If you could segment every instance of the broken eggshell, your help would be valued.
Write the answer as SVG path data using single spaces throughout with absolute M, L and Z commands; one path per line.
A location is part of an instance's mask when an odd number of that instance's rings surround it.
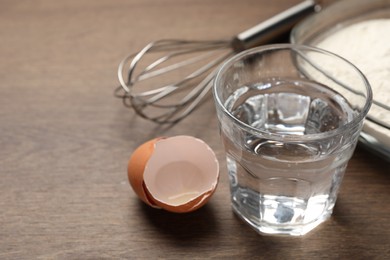
M 129 161 L 128 168 L 128 175 L 129 181 L 134 191 L 140 199 L 150 206 L 157 208 L 161 208 L 171 212 L 183 213 L 193 211 L 205 205 L 215 191 L 218 182 L 219 174 L 219 164 L 214 152 L 204 141 L 190 136 L 184 136 L 162 137 L 153 139 L 143 144 L 134 151 Z

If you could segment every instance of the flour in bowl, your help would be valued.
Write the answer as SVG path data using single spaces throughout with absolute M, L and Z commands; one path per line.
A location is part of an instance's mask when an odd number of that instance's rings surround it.
M 315 45 L 317 47 L 333 52 L 347 59 L 359 68 L 367 78 L 372 88 L 374 100 L 383 104 L 390 106 L 390 19 L 373 19 L 352 24 L 329 35 L 323 40 Z M 390 131 L 373 123 L 366 121 L 363 131 L 367 132 L 376 138 L 380 142 L 390 147 Z M 390 126 L 390 111 L 373 104 L 368 115 Z

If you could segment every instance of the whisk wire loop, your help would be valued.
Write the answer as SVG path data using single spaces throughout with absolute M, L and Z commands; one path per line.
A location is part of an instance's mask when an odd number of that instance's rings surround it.
M 171 123 L 179 121 L 190 113 L 207 93 L 210 89 L 206 87 L 211 81 L 215 74 L 210 71 L 233 53 L 230 46 L 230 41 L 195 41 L 173 40 L 159 40 L 148 44 L 138 53 L 129 55 L 122 60 L 118 69 L 118 77 L 121 85 L 115 90 L 115 95 L 122 98 L 125 105 L 129 107 L 133 107 L 135 112 L 142 117 L 160 123 Z M 206 61 L 208 62 L 175 82 L 166 84 L 157 88 L 136 93 L 134 86 L 142 81 L 145 81 L 194 64 Z M 154 60 L 137 74 L 136 71 L 140 65 L 142 59 L 148 54 L 161 52 L 166 53 Z M 176 91 L 185 89 L 192 88 L 179 100 L 174 100 L 174 103 L 160 102 L 163 99 L 172 95 L 177 95 Z M 160 110 L 159 114 L 151 116 L 145 111 L 152 108 L 156 108 Z M 211 73 L 194 87 L 193 81 L 208 73 Z M 172 62 L 173 58 L 196 54 L 190 58 Z M 125 68 L 128 63 L 127 75 L 124 74 Z M 170 64 L 163 66 L 170 60 Z

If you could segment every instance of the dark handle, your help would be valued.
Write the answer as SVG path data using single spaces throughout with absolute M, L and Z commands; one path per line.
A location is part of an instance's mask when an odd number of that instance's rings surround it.
M 233 49 L 237 52 L 254 47 L 260 45 L 264 44 L 287 32 L 298 22 L 308 15 L 315 12 L 320 10 L 320 6 L 317 1 L 311 0 L 306 0 L 267 20 L 239 34 L 233 38 L 232 45 Z

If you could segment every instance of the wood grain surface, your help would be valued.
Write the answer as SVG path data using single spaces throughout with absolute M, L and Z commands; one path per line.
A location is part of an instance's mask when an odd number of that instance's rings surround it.
M 349 164 L 333 217 L 307 236 L 297 238 L 262 236 L 253 231 L 233 214 L 230 207 L 228 181 L 222 146 L 219 141 L 216 117 L 211 97 L 189 117 L 172 127 L 162 127 L 138 117 L 112 95 L 117 84 L 117 66 L 122 58 L 153 40 L 164 38 L 197 39 L 219 39 L 229 37 L 299 2 L 298 0 L 214 0 L 77 0 L 61 1 L 39 0 L 0 0 L 0 259 L 205 259 L 390 259 L 390 165 L 359 146 Z M 221 164 L 221 179 L 216 193 L 204 208 L 189 214 L 174 214 L 150 208 L 138 200 L 128 184 L 126 169 L 129 156 L 139 144 L 156 136 L 191 135 L 205 140 L 214 150 Z

